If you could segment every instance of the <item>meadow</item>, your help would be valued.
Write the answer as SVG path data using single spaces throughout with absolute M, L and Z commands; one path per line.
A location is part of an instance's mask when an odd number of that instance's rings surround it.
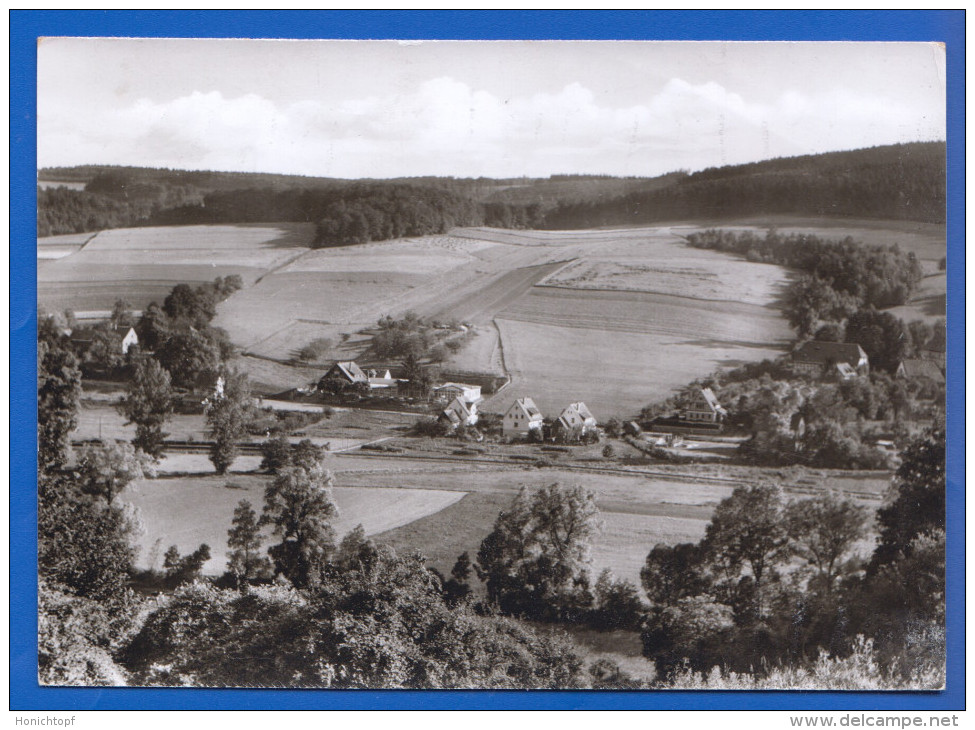
M 116 299 L 123 298 L 136 309 L 142 309 L 151 301 L 161 302 L 175 284 L 211 281 L 217 276 L 240 275 L 248 286 L 268 272 L 306 251 L 313 232 L 312 225 L 283 223 L 264 225 L 177 226 L 109 230 L 86 235 L 88 240 L 83 246 L 40 267 L 38 273 L 38 303 L 47 310 L 71 309 L 77 312 L 110 310 Z M 38 238 L 38 255 L 53 251 L 66 237 Z
M 227 557 L 226 539 L 238 501 L 246 499 L 259 511 L 262 506 L 267 477 L 231 474 L 222 477 L 204 476 L 160 478 L 135 482 L 126 489 L 121 499 L 139 511 L 144 528 L 137 541 L 140 549 L 137 567 L 160 569 L 163 552 L 171 545 L 176 545 L 182 554 L 191 552 L 205 542 L 211 549 L 211 559 L 203 566 L 204 574 L 219 575 L 226 569 Z M 339 538 L 360 524 L 369 535 L 393 529 L 445 508 L 463 497 L 464 493 L 441 490 L 335 487 L 331 493 L 340 515 L 332 523 Z

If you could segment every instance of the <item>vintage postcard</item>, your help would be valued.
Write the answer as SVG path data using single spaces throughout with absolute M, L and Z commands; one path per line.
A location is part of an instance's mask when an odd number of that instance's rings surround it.
M 946 56 L 943 44 L 908 42 L 394 41 L 44 37 L 37 44 L 38 682 L 44 686 L 446 689 L 938 690 L 946 684 Z

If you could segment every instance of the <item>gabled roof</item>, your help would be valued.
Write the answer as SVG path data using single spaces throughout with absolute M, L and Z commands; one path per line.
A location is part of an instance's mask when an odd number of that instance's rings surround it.
M 537 407 L 532 398 L 528 397 L 524 397 L 516 400 L 508 410 L 506 415 L 515 409 L 520 409 L 530 421 L 543 418 L 541 411 Z
M 866 353 L 857 343 L 841 343 L 811 340 L 805 343 L 793 353 L 793 360 L 801 362 L 816 363 L 824 365 L 845 362 L 855 367 L 863 360 L 867 359 Z
M 722 414 L 726 414 L 726 411 L 720 403 L 711 388 L 706 387 L 701 389 L 701 393 L 704 399 L 712 411 Z
M 927 378 L 937 382 L 945 382 L 944 376 L 936 361 L 924 359 L 907 359 L 901 362 L 898 372 L 903 371 L 904 375 L 910 379 L 921 378 Z
M 472 416 L 472 413 L 461 399 L 455 398 L 443 409 L 442 414 L 448 418 L 453 422 L 458 422 L 462 420 L 466 420 Z
M 353 361 L 335 362 L 335 364 L 332 369 L 337 369 L 352 382 L 364 382 L 368 380 L 367 376 L 357 364 Z
M 837 362 L 835 365 L 837 371 L 842 378 L 847 379 L 855 377 L 857 374 L 856 370 L 847 362 Z
M 595 418 L 583 401 L 569 404 L 560 414 L 558 420 L 564 427 L 571 427 L 577 425 L 584 425 L 588 420 L 595 424 Z

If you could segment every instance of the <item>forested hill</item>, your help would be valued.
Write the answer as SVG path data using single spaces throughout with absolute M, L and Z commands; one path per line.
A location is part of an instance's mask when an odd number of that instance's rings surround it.
M 750 164 L 707 169 L 684 177 L 661 189 L 627 194 L 605 201 L 562 204 L 546 215 L 544 227 L 556 229 L 643 223 L 691 218 L 704 219 L 757 214 L 781 214 L 896 219 L 941 223 L 945 221 L 946 189 L 946 145 L 942 142 L 895 145 L 843 152 L 778 159 Z
M 945 218 L 945 144 L 937 142 L 899 145 L 783 159 L 706 170 L 692 174 L 678 172 L 654 178 L 623 178 L 587 175 L 505 179 L 406 178 L 393 180 L 349 180 L 266 174 L 185 171 L 103 166 L 43 169 L 39 172 L 38 235 L 43 236 L 129 226 L 286 221 L 314 222 L 318 228 L 317 245 L 341 245 L 395 237 L 441 233 L 453 226 L 483 225 L 518 228 L 577 228 L 778 213 L 943 222 Z M 58 182 L 70 183 L 71 187 L 57 187 Z

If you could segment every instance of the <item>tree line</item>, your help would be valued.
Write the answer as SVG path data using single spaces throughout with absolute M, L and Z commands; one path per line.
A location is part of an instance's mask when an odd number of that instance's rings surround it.
M 656 178 L 607 178 L 596 176 L 557 176 L 544 180 L 529 179 L 503 180 L 436 178 L 408 178 L 386 181 L 353 181 L 283 176 L 109 168 L 50 171 L 87 180 L 86 190 L 38 189 L 38 235 L 43 236 L 131 226 L 290 221 L 316 223 L 316 245 L 335 245 L 441 233 L 453 226 L 477 225 L 556 229 L 645 223 L 686 218 L 702 219 L 753 214 L 788 214 L 877 218 L 945 222 L 945 144 L 933 141 L 775 160 L 706 170 L 694 174 L 674 173 Z
M 944 142 L 895 145 L 845 152 L 782 159 L 706 170 L 683 177 L 674 184 L 657 190 L 641 191 L 601 200 L 561 203 L 546 216 L 544 227 L 557 229 L 624 224 L 640 224 L 667 220 L 702 219 L 761 214 L 785 214 L 813 216 L 878 218 L 943 223 L 945 219 L 946 193 L 945 183 L 946 151 Z

